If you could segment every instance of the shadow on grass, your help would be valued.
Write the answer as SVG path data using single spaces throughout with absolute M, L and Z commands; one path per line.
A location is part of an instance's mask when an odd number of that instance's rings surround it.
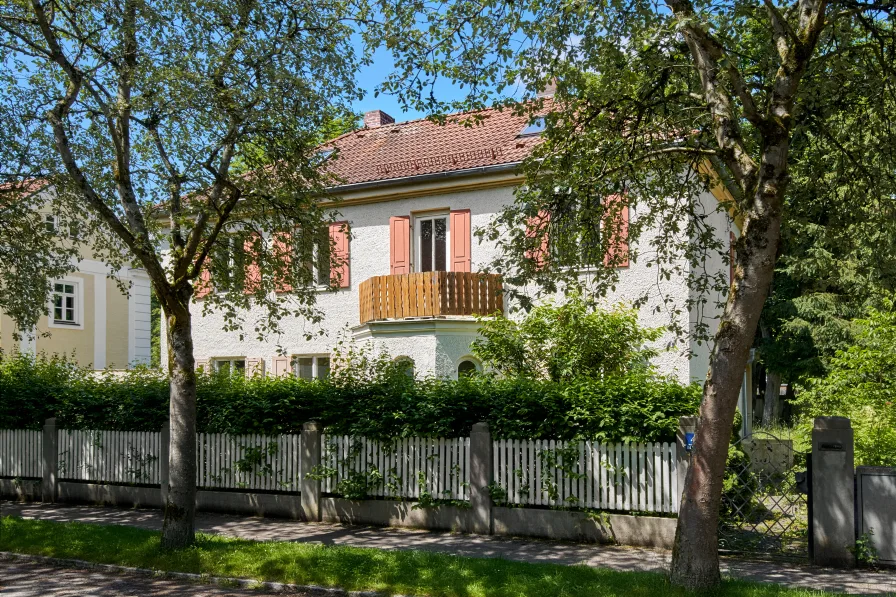
M 686 595 L 683 591 L 670 586 L 662 575 L 644 572 L 621 572 L 581 566 L 516 562 L 493 558 L 470 558 L 420 551 L 384 550 L 287 542 L 259 542 L 199 534 L 195 546 L 177 551 L 161 550 L 158 532 L 126 527 L 14 519 L 0 518 L 0 550 L 145 568 L 344 588 L 348 590 L 375 590 L 384 592 L 437 597 L 567 597 L 583 595 L 591 597 L 645 597 Z M 711 595 L 730 597 L 805 597 L 821 593 L 736 581 L 727 581 Z

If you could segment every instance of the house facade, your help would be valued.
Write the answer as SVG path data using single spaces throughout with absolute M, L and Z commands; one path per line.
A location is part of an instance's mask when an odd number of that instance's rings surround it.
M 150 365 L 151 351 L 150 292 L 149 279 L 142 269 L 128 268 L 112 271 L 104 262 L 97 260 L 89 244 L 80 243 L 80 257 L 73 265 L 74 271 L 64 277 L 51 280 L 51 294 L 44 313 L 32 330 L 22 329 L 0 309 L 0 348 L 5 352 L 65 356 L 80 366 L 98 370 L 109 369 L 123 370 L 138 364 Z M 58 216 L 51 206 L 52 187 L 45 187 L 26 199 L 34 201 L 48 230 L 64 238 L 64 242 L 72 242 L 71 232 L 60 229 Z M 122 281 L 130 289 L 128 293 L 123 293 L 114 278 Z
M 225 331 L 221 313 L 201 314 L 202 291 L 197 293 L 193 324 L 197 367 L 310 378 L 327 376 L 333 347 L 342 334 L 387 352 L 392 358 L 405 360 L 417 376 L 432 375 L 451 378 L 481 366 L 469 349 L 478 332 L 476 316 L 498 312 L 515 317 L 513 306 L 503 294 L 501 276 L 481 273 L 500 251 L 493 243 L 480 242 L 474 231 L 494 225 L 495 216 L 514 199 L 514 191 L 523 181 L 519 165 L 539 140 L 540 124 L 510 113 L 490 110 L 481 113 L 481 123 L 470 127 L 457 123 L 440 126 L 425 120 L 397 123 L 379 110 L 365 114 L 364 127 L 337 139 L 326 147 L 338 149 L 331 166 L 343 184 L 331 191 L 338 199 L 338 220 L 328 232 L 345 261 L 338 273 L 338 289 L 320 289 L 316 304 L 324 315 L 320 335 L 306 336 L 319 330 L 300 319 L 281 321 L 282 335 L 262 340 Z M 688 299 L 696 298 L 686 283 L 687 264 L 679 278 L 658 279 L 657 269 L 633 260 L 622 265 L 618 285 L 605 299 L 606 306 L 630 302 L 645 294 L 652 297 L 638 312 L 643 326 L 667 327 L 674 316 L 683 328 L 693 330 L 700 319 L 713 333 L 719 315 L 714 304 L 725 297 L 709 296 L 700 314 L 687 310 Z M 710 347 L 691 338 L 683 341 L 668 333 L 656 343 L 661 352 L 654 363 L 658 371 L 686 383 L 705 378 Z M 718 209 L 722 191 L 715 190 L 698 197 L 707 221 L 725 244 L 738 231 L 726 213 Z M 729 271 L 721 256 L 701 265 L 709 272 Z M 622 215 L 632 221 L 639 216 L 632 207 Z M 650 231 L 638 241 L 649 247 Z M 263 314 L 245 313 L 247 323 Z

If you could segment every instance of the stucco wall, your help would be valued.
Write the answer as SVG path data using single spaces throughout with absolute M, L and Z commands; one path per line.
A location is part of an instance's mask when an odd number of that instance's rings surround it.
M 106 286 L 107 303 L 106 338 L 106 365 L 114 369 L 123 369 L 128 367 L 128 361 L 129 328 L 128 313 L 128 297 L 122 293 L 114 281 L 108 280 Z
M 372 276 L 389 274 L 389 218 L 432 209 L 471 209 L 471 229 L 490 226 L 500 208 L 513 200 L 513 186 L 467 190 L 432 196 L 407 196 L 396 200 L 342 207 L 340 217 L 349 221 L 351 233 L 351 287 L 334 292 L 324 290 L 317 295 L 317 306 L 326 316 L 321 326 L 314 326 L 303 320 L 289 319 L 282 321 L 283 334 L 259 341 L 251 331 L 255 321 L 264 315 L 261 310 L 251 310 L 246 316 L 244 328 L 247 332 L 241 341 L 239 333 L 222 332 L 224 319 L 219 312 L 202 317 L 200 305 L 194 307 L 194 342 L 196 360 L 218 357 L 264 358 L 269 371 L 274 356 L 281 350 L 291 355 L 330 353 L 343 329 L 347 332 L 359 325 L 358 284 Z M 658 279 L 658 269 L 647 267 L 648 255 L 621 271 L 619 282 L 603 301 L 606 306 L 629 302 L 641 296 L 648 296 L 647 304 L 638 311 L 642 326 L 667 327 L 673 316 L 685 330 L 691 325 L 692 315 L 685 310 L 676 315 L 673 310 L 685 307 L 689 294 L 685 274 L 670 280 Z M 394 356 L 409 356 L 416 361 L 416 371 L 452 376 L 460 359 L 469 354 L 469 345 L 475 335 L 453 334 L 427 337 L 424 333 L 402 338 L 378 338 L 374 342 Z M 677 338 L 669 332 L 654 344 L 661 354 L 653 361 L 660 373 L 670 375 L 685 383 L 705 375 L 705 366 L 688 358 L 688 350 L 697 348 L 698 359 L 706 360 L 706 355 L 700 355 L 701 347 L 692 346 L 687 338 Z M 496 257 L 497 247 L 491 244 L 480 244 L 474 233 L 472 244 L 472 271 L 480 271 Z M 722 233 L 727 238 L 727 219 L 724 214 L 711 213 Z M 647 231 L 639 242 L 645 248 L 657 231 Z M 708 193 L 704 199 L 714 212 L 716 202 Z M 672 298 L 672 306 L 663 306 L 666 298 Z M 163 362 L 168 348 L 163 338 Z M 638 218 L 637 210 L 632 210 L 630 218 Z M 309 332 L 316 335 L 310 340 L 304 337 Z M 718 267 L 714 261 L 708 267 Z

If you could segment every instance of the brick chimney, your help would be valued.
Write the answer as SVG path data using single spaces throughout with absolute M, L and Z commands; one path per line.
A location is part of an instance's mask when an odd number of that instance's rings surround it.
M 393 117 L 380 110 L 375 110 L 364 113 L 364 126 L 367 128 L 374 128 L 394 123 L 395 121 Z

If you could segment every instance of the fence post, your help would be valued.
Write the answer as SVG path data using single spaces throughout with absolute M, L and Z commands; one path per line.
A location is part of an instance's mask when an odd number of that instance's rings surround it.
M 471 525 L 470 532 L 480 534 L 492 534 L 492 502 L 488 486 L 492 483 L 493 457 L 493 449 L 491 436 L 488 424 L 482 422 L 473 425 L 470 440 L 470 469 L 469 473 L 471 514 Z
M 301 493 L 301 504 L 306 521 L 317 522 L 321 521 L 321 479 L 313 479 L 308 476 L 321 464 L 321 426 L 319 422 L 313 421 L 303 424 L 301 436 L 301 456 L 300 468 L 303 477 L 300 481 Z
M 852 550 L 855 545 L 855 502 L 854 435 L 849 418 L 842 417 L 816 417 L 812 434 L 812 467 L 811 484 L 812 518 L 809 522 L 812 527 L 813 538 L 811 558 L 814 564 L 821 566 L 850 567 L 855 566 L 855 558 Z
M 167 499 L 169 490 L 169 465 L 170 443 L 170 420 L 165 422 L 161 429 L 160 440 L 160 484 L 162 507 L 164 508 L 167 503 Z
M 49 503 L 55 502 L 57 498 L 58 476 L 58 441 L 56 423 L 56 418 L 50 418 L 45 421 L 43 429 L 42 446 L 42 501 Z
M 698 417 L 694 416 L 683 416 L 679 418 L 679 429 L 676 436 L 676 465 L 678 485 L 679 490 L 683 496 L 685 488 L 685 481 L 689 466 L 691 454 L 689 450 L 692 448 L 697 428 Z M 683 500 L 679 499 L 679 507 Z

